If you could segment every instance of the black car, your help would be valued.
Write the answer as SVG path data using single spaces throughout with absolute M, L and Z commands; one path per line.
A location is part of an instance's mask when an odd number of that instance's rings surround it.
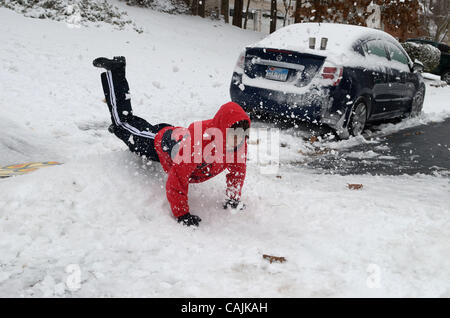
M 231 99 L 239 104 L 253 117 L 263 114 L 270 118 L 281 117 L 287 119 L 294 118 L 330 126 L 343 138 L 353 135 L 361 134 L 368 122 L 419 114 L 422 109 L 425 93 L 425 85 L 420 72 L 424 67 L 419 63 L 413 63 L 400 44 L 391 36 L 384 32 L 364 27 L 340 24 L 316 23 L 302 23 L 289 26 L 279 30 L 254 45 L 246 47 L 240 56 L 233 74 L 230 89 Z
M 442 80 L 446 82 L 450 85 L 450 46 L 446 45 L 445 44 L 424 39 L 408 39 L 407 42 L 410 42 L 422 44 L 429 44 L 439 49 L 441 53 L 439 65 L 430 72 L 434 74 L 440 75 Z

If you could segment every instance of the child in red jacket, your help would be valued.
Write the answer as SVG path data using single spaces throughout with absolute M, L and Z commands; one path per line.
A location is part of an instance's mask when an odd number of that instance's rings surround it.
M 197 216 L 190 213 L 188 202 L 188 193 L 189 183 L 197 183 L 205 181 L 217 175 L 226 169 L 229 171 L 226 177 L 227 188 L 224 208 L 243 209 L 244 205 L 240 202 L 241 190 L 245 179 L 248 131 L 250 124 L 250 118 L 238 104 L 231 102 L 223 105 L 212 119 L 192 123 L 188 128 L 179 127 L 164 123 L 152 125 L 140 117 L 133 115 L 129 93 L 129 88 L 125 75 L 125 57 L 116 57 L 109 59 L 101 57 L 93 61 L 94 66 L 107 69 L 101 75 L 102 84 L 107 104 L 111 114 L 112 124 L 108 129 L 126 143 L 130 150 L 153 161 L 159 161 L 168 176 L 166 184 L 166 194 L 173 213 L 177 220 L 188 226 L 193 225 L 198 226 L 201 219 Z

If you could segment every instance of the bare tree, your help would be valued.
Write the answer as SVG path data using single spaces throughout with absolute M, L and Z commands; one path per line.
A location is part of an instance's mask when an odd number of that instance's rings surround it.
M 243 4 L 243 0 L 235 0 L 234 3 L 234 11 L 232 24 L 235 26 L 242 28 L 242 16 Z
M 247 3 L 245 15 L 244 25 L 244 29 L 247 29 L 248 15 L 249 7 L 251 0 L 248 0 Z
M 224 17 L 225 23 L 229 23 L 229 0 L 221 0 L 221 10 Z
M 435 36 L 435 41 L 439 42 L 443 42 L 447 36 L 448 34 L 448 30 L 450 26 L 450 17 L 448 14 L 445 22 L 438 28 L 438 31 Z
M 271 0 L 271 4 L 270 25 L 270 33 L 272 33 L 276 31 L 277 15 L 277 0 Z
M 286 26 L 286 23 L 287 17 L 291 9 L 292 0 L 282 0 L 283 2 L 283 4 L 285 12 L 283 22 L 283 26 Z
M 204 18 L 205 16 L 205 6 L 206 0 L 191 0 L 190 10 L 192 15 L 196 16 L 198 15 Z
M 190 5 L 191 14 L 195 16 L 198 15 L 198 11 L 199 1 L 197 0 L 191 0 L 191 7 Z
M 206 0 L 198 0 L 199 3 L 198 8 L 198 15 L 204 18 L 205 18 L 205 12 L 206 4 Z
M 303 18 L 299 13 L 303 4 L 303 0 L 296 0 L 295 4 L 294 15 L 294 21 L 295 23 L 299 23 L 303 21 L 300 20 Z
M 450 26 L 450 4 L 448 0 L 422 0 L 423 10 L 424 30 L 427 36 L 431 39 L 435 41 L 440 42 L 444 41 L 448 34 L 448 30 Z

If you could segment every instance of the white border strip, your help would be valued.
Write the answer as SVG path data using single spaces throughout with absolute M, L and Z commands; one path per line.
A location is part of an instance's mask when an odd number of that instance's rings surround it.
M 154 139 L 156 135 L 157 134 L 149 132 L 143 131 L 141 131 L 125 122 L 121 121 L 117 111 L 117 107 L 116 102 L 114 88 L 111 71 L 107 71 L 107 77 L 110 93 L 110 98 L 112 106 L 112 110 L 113 117 L 117 125 L 121 126 L 132 134 L 147 138 Z

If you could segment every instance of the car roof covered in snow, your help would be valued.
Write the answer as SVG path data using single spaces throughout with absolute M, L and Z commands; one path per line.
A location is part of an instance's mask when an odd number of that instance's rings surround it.
M 275 48 L 314 54 L 324 56 L 338 55 L 344 53 L 349 52 L 356 41 L 363 38 L 378 38 L 387 40 L 396 41 L 392 36 L 382 31 L 366 27 L 345 24 L 325 23 L 296 23 L 278 30 L 250 47 L 254 47 Z M 325 50 L 320 50 L 321 38 L 328 38 L 327 46 Z M 310 36 L 316 38 L 315 49 L 309 49 L 309 40 Z

